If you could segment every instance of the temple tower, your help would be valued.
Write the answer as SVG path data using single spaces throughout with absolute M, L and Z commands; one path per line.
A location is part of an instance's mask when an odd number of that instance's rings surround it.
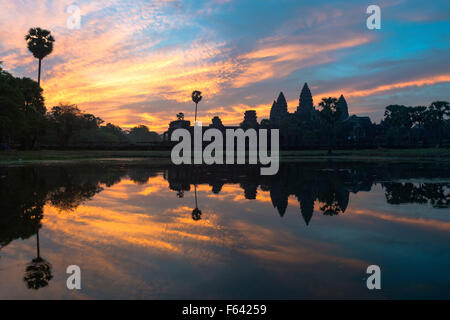
M 258 128 L 257 115 L 255 110 L 246 110 L 244 116 L 244 120 L 243 125 L 244 123 L 246 127 L 253 128 Z
M 297 113 L 302 114 L 312 114 L 314 110 L 313 100 L 311 92 L 307 84 L 308 83 L 305 83 L 301 92 L 299 101 L 299 105 L 297 109 Z
M 349 118 L 348 105 L 343 95 L 341 95 L 337 103 L 337 109 L 341 111 L 340 121 L 343 121 Z
M 287 102 L 283 93 L 284 92 L 280 92 L 278 99 L 273 103 L 270 114 L 270 120 L 273 124 L 278 125 L 280 124 L 282 120 L 286 118 L 288 115 L 288 111 Z

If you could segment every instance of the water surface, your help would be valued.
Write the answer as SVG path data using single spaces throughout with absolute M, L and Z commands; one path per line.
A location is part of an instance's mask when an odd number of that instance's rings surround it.
M 438 163 L 381 163 L 327 162 L 283 163 L 277 176 L 259 176 L 259 168 L 243 166 L 207 167 L 183 167 L 150 165 L 139 161 L 88 163 L 6 167 L 0 169 L 0 299 L 39 299 L 276 299 L 331 298 L 395 299 L 408 298 L 450 298 L 450 209 L 450 166 Z M 366 286 L 366 268 L 371 264 L 380 265 L 382 273 L 382 291 L 369 291 Z M 69 291 L 66 286 L 66 267 L 77 264 L 82 269 L 82 291 Z

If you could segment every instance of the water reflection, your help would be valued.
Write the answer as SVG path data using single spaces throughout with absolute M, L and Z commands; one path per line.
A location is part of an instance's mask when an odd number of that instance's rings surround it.
M 49 248 L 43 252 L 51 254 L 48 260 L 41 257 L 39 237 L 40 229 L 46 226 L 53 231 L 64 232 L 65 236 L 79 237 L 88 246 L 95 243 L 104 243 L 110 246 L 124 247 L 116 243 L 118 238 L 125 241 L 203 262 L 225 264 L 235 260 L 237 252 L 273 263 L 278 260 L 279 265 L 324 262 L 343 264 L 354 268 L 364 263 L 355 257 L 331 254 L 332 250 L 322 243 L 308 238 L 299 244 L 297 231 L 290 231 L 288 226 L 278 225 L 271 230 L 271 222 L 248 221 L 239 216 L 239 211 L 252 201 L 273 205 L 272 211 L 284 219 L 289 207 L 296 206 L 305 227 L 310 228 L 314 215 L 319 214 L 329 220 L 333 216 L 346 215 L 352 199 L 351 194 L 371 192 L 373 188 L 381 188 L 387 205 L 419 204 L 423 213 L 427 207 L 438 209 L 448 208 L 450 204 L 450 171 L 448 167 L 433 163 L 376 164 L 354 163 L 283 163 L 277 176 L 259 176 L 259 167 L 247 166 L 187 167 L 165 166 L 153 166 L 130 162 L 114 164 L 6 167 L 0 169 L 0 254 L 17 239 L 31 239 L 35 235 L 37 256 L 26 265 L 24 279 L 27 288 L 36 290 L 49 287 L 53 276 L 51 261 L 58 258 Z M 420 223 L 448 231 L 449 222 L 432 220 L 424 221 L 421 217 Z M 159 193 L 165 197 L 151 201 L 161 201 L 161 210 L 156 203 L 147 209 L 142 199 Z M 408 222 L 409 217 L 377 214 L 385 220 Z M 224 196 L 226 208 L 211 205 L 209 198 L 220 200 Z M 226 210 L 232 211 L 235 220 L 219 222 Z M 286 282 L 286 290 L 291 290 L 292 296 L 298 297 L 299 290 Z M 375 214 L 357 208 L 348 214 Z M 192 192 L 193 197 L 180 205 L 173 201 L 184 201 L 186 194 Z M 281 230 L 286 240 L 280 243 L 275 233 Z M 98 203 L 95 207 L 86 207 L 85 204 L 95 198 Z M 142 196 L 130 203 L 129 198 L 132 193 Z M 176 200 L 172 200 L 165 195 L 169 189 Z M 204 243 L 203 249 L 197 247 L 196 243 Z M 382 205 L 378 202 L 371 210 Z M 89 252 L 82 252 L 90 256 L 95 254 Z M 128 214 L 122 215 L 121 210 Z
M 40 256 L 39 231 L 38 229 L 36 235 L 37 256 L 27 265 L 24 277 L 24 281 L 26 282 L 28 288 L 36 290 L 48 286 L 50 280 L 53 278 L 52 273 L 52 265 L 47 261 Z
M 195 207 L 193 211 L 192 212 L 192 218 L 195 222 L 196 221 L 200 220 L 202 215 L 202 211 L 198 208 L 197 189 L 197 184 L 194 185 L 195 199 Z
M 450 194 L 448 191 L 450 184 L 448 183 L 394 183 L 391 182 L 387 183 L 383 183 L 385 190 L 387 202 L 390 204 L 403 204 L 407 203 L 430 204 L 436 208 L 448 208 L 450 204 Z
M 294 195 L 298 201 L 301 214 L 306 224 L 310 223 L 316 203 L 320 203 L 320 211 L 325 215 L 333 216 L 345 213 L 349 200 L 350 192 L 355 194 L 361 191 L 370 191 L 374 183 L 381 183 L 385 191 L 388 204 L 416 203 L 430 203 L 433 207 L 442 208 L 448 208 L 450 204 L 450 183 L 413 183 L 393 182 L 397 180 L 405 179 L 436 178 L 449 177 L 450 172 L 446 169 L 434 164 L 423 164 L 419 167 L 415 164 L 389 164 L 373 166 L 362 164 L 344 164 L 334 163 L 322 164 L 281 164 L 279 172 L 276 176 L 260 176 L 258 172 L 259 168 L 238 166 L 232 167 L 206 167 L 193 169 L 189 167 L 173 167 L 165 171 L 165 177 L 169 182 L 170 189 L 176 191 L 178 195 L 184 195 L 184 191 L 189 191 L 193 183 L 196 190 L 197 185 L 194 181 L 211 186 L 212 193 L 219 194 L 225 184 L 239 184 L 242 189 L 246 200 L 256 200 L 258 187 L 263 191 L 269 191 L 272 204 L 282 218 L 285 214 L 290 196 Z

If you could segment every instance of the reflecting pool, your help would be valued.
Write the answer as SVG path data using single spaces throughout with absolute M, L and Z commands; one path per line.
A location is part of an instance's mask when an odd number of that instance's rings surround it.
M 277 176 L 260 176 L 259 168 L 248 166 L 177 166 L 149 164 L 144 161 L 104 161 L 46 165 L 6 166 L 0 168 L 0 299 L 286 299 L 343 298 L 381 299 L 424 298 L 450 298 L 450 165 L 443 163 L 395 163 L 391 162 L 369 163 L 326 161 L 282 163 Z M 366 284 L 368 265 L 378 265 L 381 269 L 381 290 L 368 290 Z M 81 269 L 81 290 L 68 290 L 66 268 L 77 264 Z

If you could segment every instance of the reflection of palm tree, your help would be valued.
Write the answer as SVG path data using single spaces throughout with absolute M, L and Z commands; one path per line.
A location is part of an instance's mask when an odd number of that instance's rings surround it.
M 44 259 L 40 257 L 39 231 L 38 229 L 36 236 L 37 242 L 37 258 L 33 259 L 32 262 L 27 265 L 24 277 L 24 281 L 26 282 L 29 289 L 37 290 L 44 287 L 48 286 L 49 282 L 53 277 L 51 271 L 52 265 Z
M 202 212 L 203 211 L 199 210 L 197 200 L 197 186 L 198 185 L 194 184 L 195 198 L 195 208 L 192 212 L 192 219 L 195 221 L 199 221 L 201 218 Z
M 184 191 L 182 190 L 178 190 L 177 193 L 177 197 L 179 198 L 183 198 L 184 196 Z
M 339 204 L 336 200 L 332 199 L 334 200 L 329 199 L 332 201 L 327 201 L 320 209 L 323 213 L 324 215 L 331 216 L 338 215 L 342 212 L 343 212 Z

